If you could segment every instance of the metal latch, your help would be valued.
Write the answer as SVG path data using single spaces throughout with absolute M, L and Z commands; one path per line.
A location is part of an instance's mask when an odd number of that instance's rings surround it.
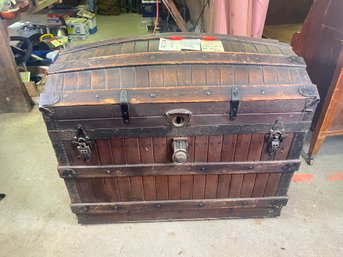
M 85 131 L 81 125 L 77 125 L 77 129 L 76 134 L 73 142 L 75 146 L 76 144 L 77 149 L 81 156 L 85 161 L 89 161 L 91 158 L 91 153 L 92 153 L 90 145 L 91 145 L 91 142 Z
M 120 104 L 122 115 L 123 121 L 125 124 L 129 124 L 130 120 L 129 113 L 128 96 L 128 94 L 126 90 L 122 90 L 120 93 Z
M 230 108 L 230 112 L 229 119 L 233 121 L 234 120 L 236 120 L 238 108 L 240 99 L 239 88 L 236 86 L 231 89 L 231 95 Z
M 287 137 L 287 134 L 285 134 L 285 130 L 282 121 L 276 120 L 272 128 L 269 132 L 265 137 L 267 145 L 267 150 L 270 156 L 271 155 L 275 155 L 275 154 L 280 147 L 281 142 L 282 144 L 283 139 Z

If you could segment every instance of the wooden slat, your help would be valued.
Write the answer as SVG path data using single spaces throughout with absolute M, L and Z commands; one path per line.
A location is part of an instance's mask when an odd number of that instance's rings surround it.
M 204 195 L 205 199 L 215 199 L 217 194 L 218 180 L 218 175 L 206 175 L 206 182 L 205 189 L 205 193 Z
M 241 134 L 243 135 L 238 135 L 236 145 L 234 159 L 234 161 L 246 161 L 248 157 L 249 148 L 251 139 L 251 135 L 249 134 Z
M 166 87 L 173 86 L 177 86 L 178 84 L 178 74 L 177 65 L 168 65 L 162 67 L 163 75 L 163 85 Z
M 135 87 L 137 88 L 141 88 L 150 87 L 149 75 L 149 71 L 148 67 L 143 66 L 141 67 L 135 67 Z
M 265 84 L 277 84 L 277 78 L 276 71 L 275 67 L 269 66 L 264 66 L 263 69 L 263 79 Z
M 250 161 L 259 161 L 261 157 L 261 154 L 265 138 L 264 134 L 253 134 L 251 137 L 251 141 L 250 143 L 248 155 L 247 160 Z
M 192 84 L 195 85 L 203 86 L 206 85 L 206 67 L 203 65 L 192 65 L 191 68 L 191 74 Z
M 82 202 L 87 203 L 94 202 L 95 200 L 95 198 L 92 183 L 92 181 L 93 180 L 85 178 L 87 179 L 78 179 L 77 181 L 80 192 Z
M 106 81 L 107 83 L 106 76 L 106 70 L 94 70 L 93 72 L 92 70 L 91 83 L 91 89 L 94 90 L 101 89 L 105 89 L 107 88 Z
M 154 159 L 155 163 L 166 163 L 167 158 L 166 153 L 167 146 L 166 143 L 166 138 L 164 137 L 154 137 L 153 140 L 153 145 Z
M 261 174 L 257 174 L 256 176 L 254 188 L 252 193 L 252 197 L 263 197 L 265 189 L 268 179 L 268 173 L 259 173 Z
M 152 201 L 157 199 L 156 194 L 156 185 L 155 176 L 143 176 L 144 192 L 144 199 L 147 201 Z
M 75 91 L 77 87 L 78 81 L 78 73 L 65 73 L 67 74 L 63 74 L 63 91 Z
M 252 196 L 252 194 L 255 182 L 256 174 L 245 174 L 243 178 L 243 180 L 240 195 L 241 198 L 247 198 Z
M 162 87 L 163 85 L 163 71 L 161 67 L 155 66 L 149 66 L 149 71 L 150 87 Z
M 119 191 L 120 197 L 120 201 L 130 201 L 132 200 L 132 196 L 131 191 L 130 181 L 129 177 L 118 177 L 117 179 Z
M 192 198 L 195 199 L 204 199 L 205 187 L 206 180 L 206 176 L 204 175 L 194 175 L 193 184 L 193 194 Z
M 140 138 L 138 139 L 139 141 L 140 159 L 141 163 L 154 163 L 153 143 L 152 138 L 151 137 L 147 138 Z
M 249 83 L 248 70 L 248 66 L 235 66 L 234 68 L 235 80 L 235 84 L 238 85 L 248 85 Z
M 208 155 L 207 159 L 209 163 L 210 162 L 220 162 L 221 158 L 222 143 L 223 137 L 223 136 L 219 135 L 221 136 L 209 136 Z
M 143 184 L 142 177 L 140 176 L 133 176 L 135 177 L 130 177 L 130 181 L 132 196 L 132 201 L 140 201 L 144 200 L 144 195 Z
M 192 199 L 193 185 L 193 176 L 189 175 L 182 175 L 180 181 L 181 190 L 180 195 L 180 199 L 184 200 L 191 199 Z
M 116 165 L 125 164 L 127 163 L 125 153 L 125 151 L 123 139 L 117 138 L 112 138 L 110 142 L 111 144 L 111 151 L 113 155 L 113 158 L 114 162 Z
M 96 141 L 96 144 L 99 156 L 100 164 L 103 165 L 109 165 L 114 164 L 112 157 L 113 156 L 110 144 L 110 141 L 107 139 L 101 139 Z
M 269 175 L 267 183 L 264 194 L 264 197 L 273 196 L 275 196 L 279 187 L 279 182 L 281 177 L 281 173 L 271 173 Z
M 277 67 L 276 72 L 277 78 L 279 83 L 282 84 L 291 84 L 292 82 L 292 78 L 291 74 L 290 69 L 289 67 Z
M 125 152 L 128 164 L 139 164 L 140 162 L 140 151 L 139 147 L 138 138 L 126 138 L 125 140 L 124 138 L 125 146 Z
M 92 181 L 93 188 L 95 197 L 95 201 L 98 202 L 107 202 L 108 200 L 107 193 L 105 187 L 104 179 L 102 178 L 93 178 Z
M 225 65 L 221 65 L 220 68 L 220 76 L 221 85 L 234 85 L 234 70 L 233 66 Z
M 85 72 L 80 72 L 78 77 L 77 84 L 77 90 L 87 90 L 91 89 L 92 81 L 92 72 L 90 71 L 83 71 Z M 59 82 L 55 81 L 54 84 L 58 85 Z M 63 85 L 61 84 L 60 84 L 61 86 Z M 56 91 L 58 91 L 57 89 Z M 49 79 L 50 81 L 50 78 Z
M 135 67 L 124 67 L 120 68 L 120 88 L 134 88 L 135 86 Z
M 181 86 L 191 86 L 192 84 L 192 78 L 191 69 L 191 65 L 179 65 L 177 66 L 178 76 L 178 85 Z
M 156 182 L 155 180 L 156 186 L 156 199 L 159 200 L 168 200 L 168 176 L 156 176 Z
M 116 202 L 120 201 L 120 199 L 119 190 L 117 180 L 116 178 L 106 178 L 104 182 L 105 184 L 106 191 L 108 196 L 108 200 L 111 202 Z
M 263 80 L 262 67 L 254 66 L 248 68 L 249 83 L 252 85 L 261 85 L 263 84 Z
M 169 196 L 169 200 L 179 200 L 180 198 L 181 187 L 180 180 L 180 176 L 169 176 L 168 179 Z
M 236 147 L 237 135 L 224 135 L 223 140 L 221 156 L 221 160 L 222 162 L 227 161 L 233 161 Z
M 195 138 L 194 157 L 194 162 L 207 162 L 208 146 L 208 141 L 209 137 L 207 136 L 196 136 Z
M 235 174 L 231 176 L 230 188 L 229 193 L 229 198 L 238 198 L 240 194 L 243 180 L 243 175 L 237 174 Z
M 223 174 L 221 175 L 219 175 L 218 182 L 217 194 L 217 198 L 227 198 L 229 194 L 230 185 L 231 179 L 231 175 Z
M 205 81 L 207 86 L 218 86 L 220 82 L 220 66 L 218 65 L 206 65 L 206 79 Z

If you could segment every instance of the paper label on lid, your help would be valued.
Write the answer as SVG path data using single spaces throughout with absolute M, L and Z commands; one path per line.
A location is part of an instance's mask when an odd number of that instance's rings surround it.
M 180 42 L 179 40 L 172 40 L 161 38 L 160 39 L 159 46 L 159 50 L 162 51 L 181 51 L 181 47 Z
M 224 52 L 224 48 L 222 42 L 220 41 L 208 41 L 202 40 L 201 43 L 201 47 L 202 51 L 207 52 Z
M 179 41 L 182 50 L 186 50 L 201 51 L 201 44 L 200 46 L 201 40 L 199 39 L 184 39 Z

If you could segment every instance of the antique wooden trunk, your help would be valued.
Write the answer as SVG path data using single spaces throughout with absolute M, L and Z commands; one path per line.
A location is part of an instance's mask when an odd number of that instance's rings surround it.
M 274 217 L 279 215 L 282 207 L 287 203 L 287 191 L 293 174 L 300 166 L 299 156 L 304 137 L 309 128 L 318 100 L 317 90 L 308 77 L 302 58 L 296 56 L 288 45 L 273 41 L 218 35 L 212 37 L 196 34 L 177 34 L 178 37 L 221 41 L 225 51 L 159 51 L 160 36 L 149 36 L 132 39 L 121 39 L 85 45 L 62 51 L 58 60 L 50 69 L 45 91 L 41 96 L 40 108 L 59 163 L 58 170 L 65 183 L 71 198 L 71 208 L 81 223 L 227 218 L 243 218 Z M 173 38 L 176 34 L 162 34 L 163 38 Z

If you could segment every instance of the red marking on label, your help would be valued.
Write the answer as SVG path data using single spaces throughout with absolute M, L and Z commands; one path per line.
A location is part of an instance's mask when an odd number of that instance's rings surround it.
M 206 41 L 215 41 L 218 39 L 215 37 L 203 37 L 202 39 Z
M 169 40 L 183 40 L 184 38 L 183 37 L 174 36 L 169 38 L 171 39 Z
M 343 181 L 343 172 L 337 172 L 333 174 L 328 176 L 326 179 L 326 180 L 331 182 L 332 181 Z
M 292 181 L 296 183 L 303 182 L 311 182 L 313 180 L 314 176 L 314 174 L 294 174 L 292 178 Z

